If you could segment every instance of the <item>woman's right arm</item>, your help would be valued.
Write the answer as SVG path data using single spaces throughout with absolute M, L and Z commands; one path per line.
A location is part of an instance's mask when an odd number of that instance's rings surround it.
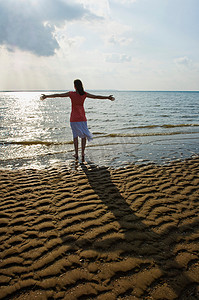
M 112 96 L 114 95 L 104 96 L 99 95 L 95 95 L 88 93 L 87 92 L 87 96 L 88 98 L 99 99 L 108 99 L 112 101 L 113 101 L 116 99 Z
M 42 100 L 43 100 L 47 98 L 52 98 L 65 97 L 69 97 L 69 92 L 65 92 L 67 93 L 53 94 L 49 95 L 41 94 L 43 95 L 39 98 Z

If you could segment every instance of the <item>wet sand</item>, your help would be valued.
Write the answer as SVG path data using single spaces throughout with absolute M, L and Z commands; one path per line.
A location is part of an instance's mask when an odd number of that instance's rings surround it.
M 0 171 L 0 299 L 106 299 L 199 299 L 199 157 L 178 161 L 162 166 L 153 164 L 143 165 L 133 165 L 115 170 L 86 163 L 81 165 L 77 170 L 69 170 L 65 167 L 42 170 L 36 170 Z

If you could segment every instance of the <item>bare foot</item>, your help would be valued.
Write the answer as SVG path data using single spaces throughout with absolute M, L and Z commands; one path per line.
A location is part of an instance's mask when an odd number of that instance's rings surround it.
M 79 155 L 75 154 L 73 155 L 76 160 L 78 160 L 78 156 Z

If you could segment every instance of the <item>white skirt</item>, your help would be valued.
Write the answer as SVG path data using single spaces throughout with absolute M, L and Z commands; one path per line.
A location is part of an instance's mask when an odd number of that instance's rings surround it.
M 79 122 L 70 122 L 71 130 L 72 128 L 73 138 L 79 137 L 82 138 L 87 138 L 88 142 L 89 141 L 93 139 L 93 137 L 87 126 L 87 122 L 86 121 L 83 121 Z

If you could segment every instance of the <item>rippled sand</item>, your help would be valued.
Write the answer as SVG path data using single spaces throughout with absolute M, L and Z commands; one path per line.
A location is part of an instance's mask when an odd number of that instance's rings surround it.
M 36 170 L 16 171 L 0 171 L 0 178 L 0 299 L 106 299 L 199 299 L 199 157 L 181 162 L 174 162 L 166 166 L 150 165 L 132 165 L 125 168 L 114 170 L 87 164 L 82 164 L 77 171 L 70 171 L 65 167 L 40 171 Z

